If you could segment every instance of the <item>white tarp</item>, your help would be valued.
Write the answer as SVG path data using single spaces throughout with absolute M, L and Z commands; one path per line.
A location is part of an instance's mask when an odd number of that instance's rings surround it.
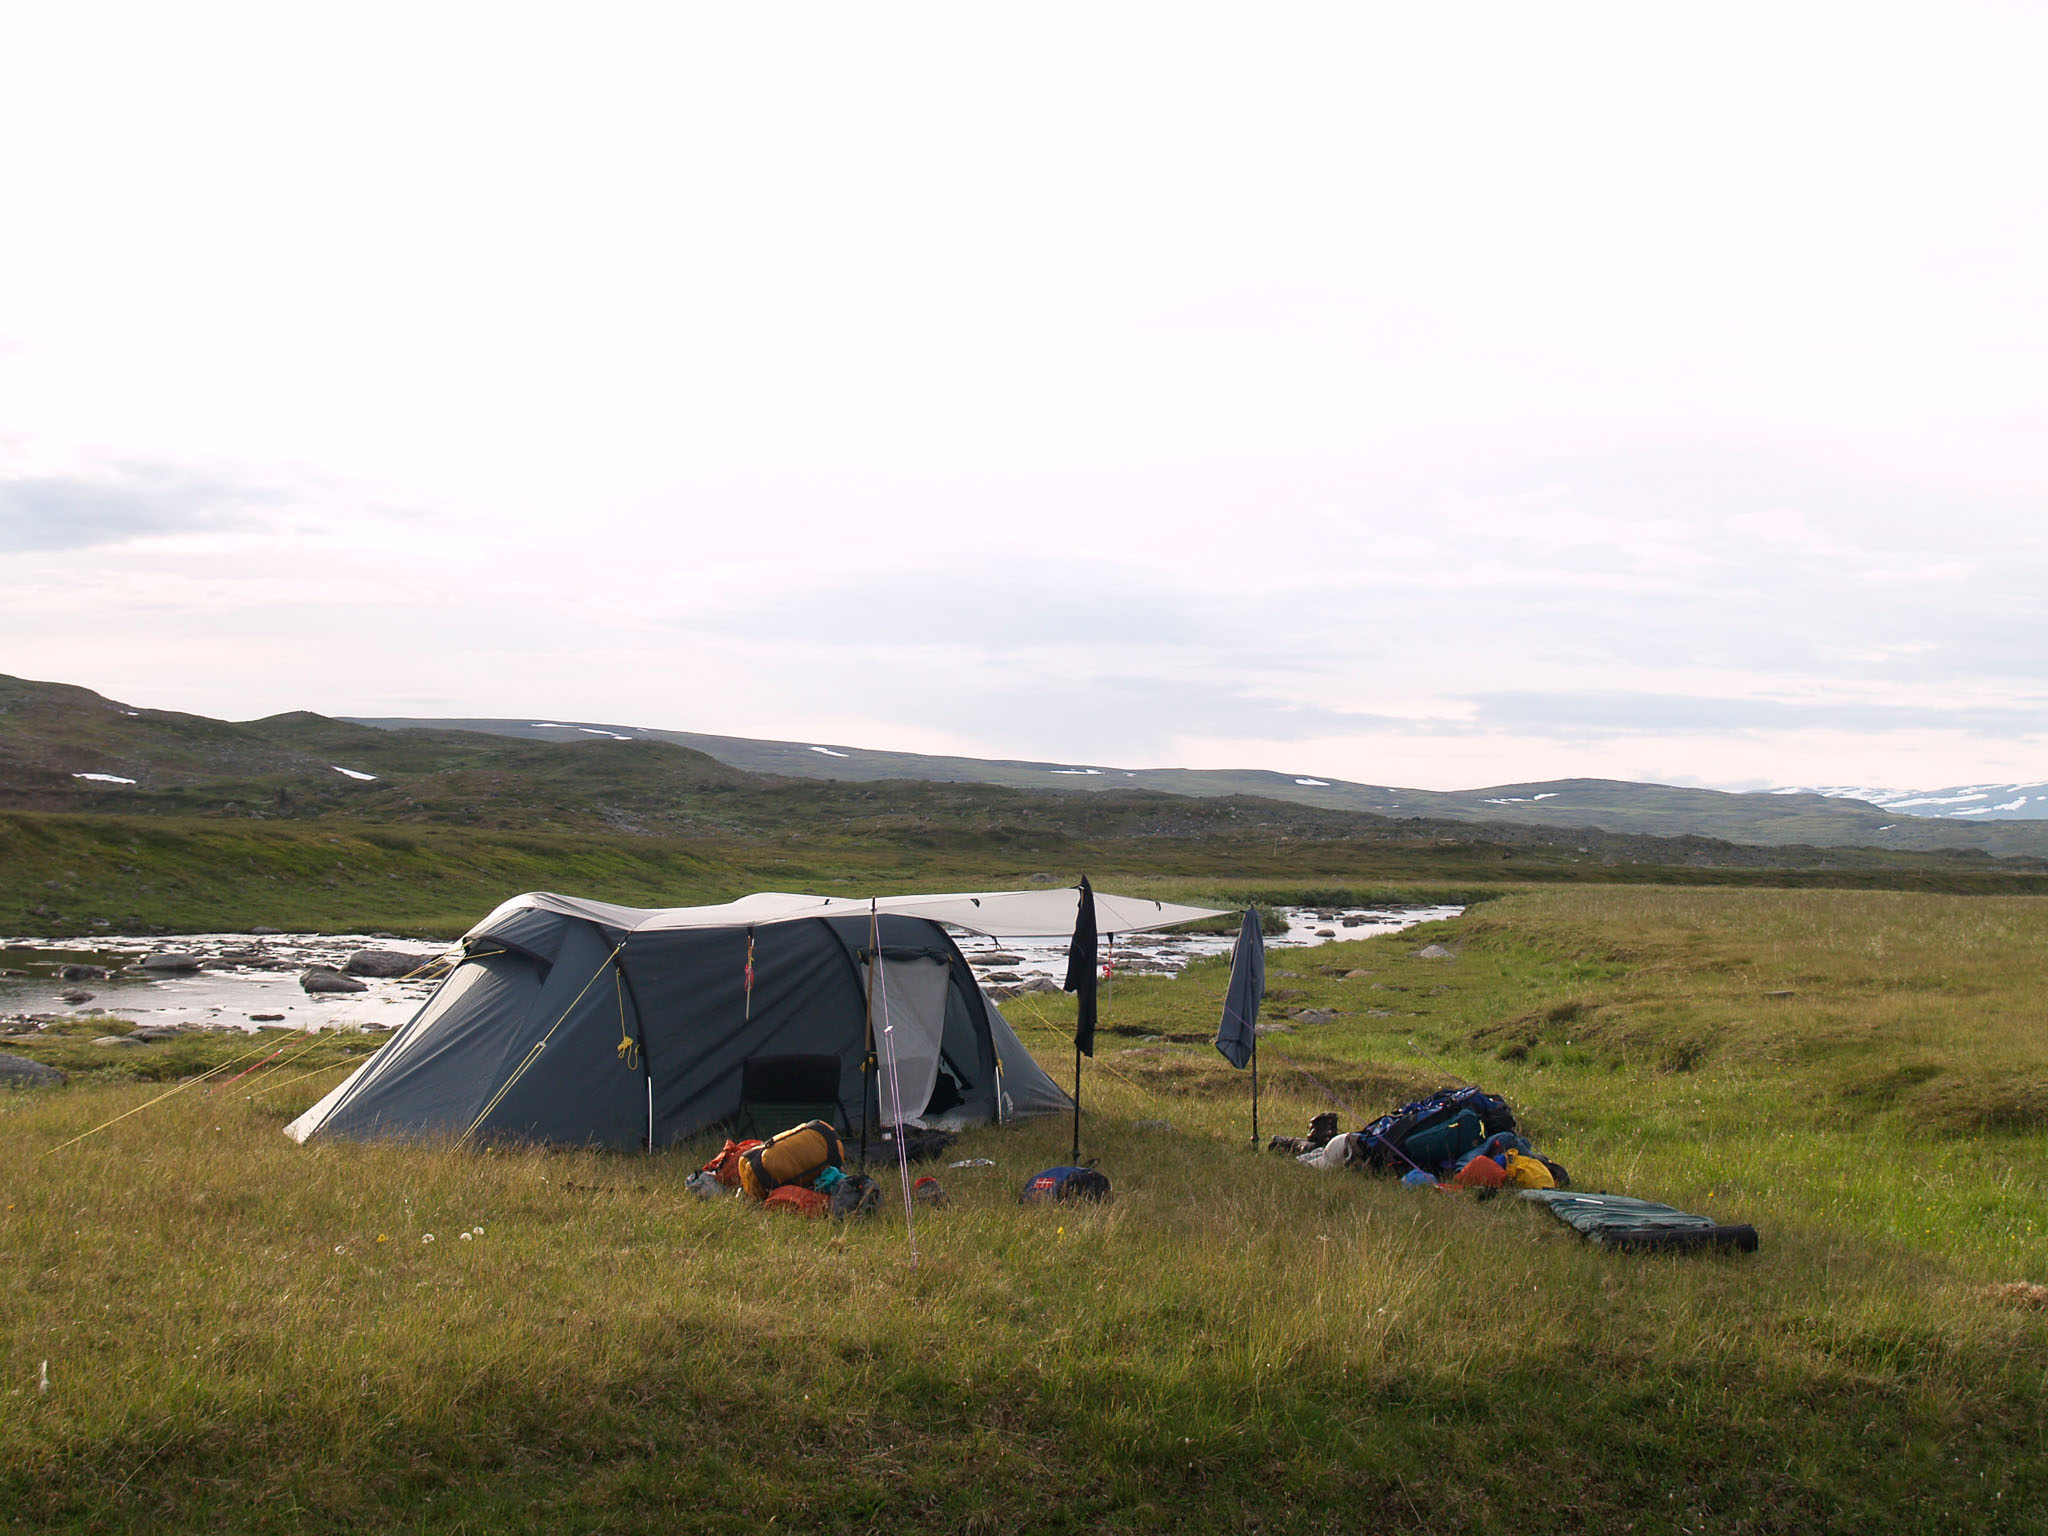
M 824 897 L 792 893 L 757 893 L 723 905 L 673 909 L 640 909 L 543 892 L 526 893 L 506 901 L 471 932 L 487 932 L 503 916 L 523 908 L 539 908 L 588 919 L 628 932 L 770 924 L 826 916 L 864 915 L 870 911 L 921 917 L 996 938 L 1071 937 L 1078 910 L 1078 891 L 1073 887 L 1021 891 L 863 897 Z M 1106 935 L 1142 932 L 1206 918 L 1227 915 L 1227 911 L 1096 892 L 1097 931 Z

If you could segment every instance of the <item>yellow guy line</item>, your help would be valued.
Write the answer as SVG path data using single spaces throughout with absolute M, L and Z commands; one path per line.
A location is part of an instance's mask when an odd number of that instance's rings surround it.
M 208 1079 L 268 1047 L 271 1042 L 265 1039 L 250 1049 L 197 1075 L 182 1081 L 169 1090 L 82 1133 L 40 1154 L 39 1159 L 60 1151 L 160 1102 Z
M 590 988 L 623 948 L 626 941 L 622 940 L 603 961 L 561 1015 L 540 1040 L 536 1042 L 500 1088 L 458 1139 L 457 1146 L 464 1145 L 483 1122 L 489 1116 L 537 1057 L 559 1027 L 570 1015 Z
M 315 1032 L 307 1031 L 312 1037 L 301 1047 L 281 1057 L 273 1069 L 273 1076 L 275 1070 L 298 1059 L 311 1050 L 326 1042 L 321 1036 L 333 1033 L 329 1031 Z M 252 1067 L 252 1072 L 258 1069 Z M 259 1068 L 264 1064 L 259 1063 Z

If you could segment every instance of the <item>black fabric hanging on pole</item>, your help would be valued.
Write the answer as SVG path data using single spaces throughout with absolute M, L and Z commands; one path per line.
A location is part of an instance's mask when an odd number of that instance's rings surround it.
M 1242 1071 L 1249 1064 L 1252 1074 L 1252 1140 L 1258 1142 L 1257 1020 L 1265 989 L 1265 958 L 1263 934 L 1256 908 L 1247 908 L 1235 949 L 1222 1014 L 1214 1044 L 1227 1061 Z
M 1069 962 L 1063 990 L 1077 994 L 1077 1018 L 1075 1034 L 1075 1065 L 1073 1159 L 1078 1164 L 1080 1156 L 1081 1057 L 1093 1055 L 1099 982 L 1098 939 L 1094 896 L 1088 879 L 1084 876 L 1080 883 L 1077 916 L 1068 958 Z

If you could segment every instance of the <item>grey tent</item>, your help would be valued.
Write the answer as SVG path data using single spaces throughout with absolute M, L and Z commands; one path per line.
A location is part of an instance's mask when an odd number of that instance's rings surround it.
M 767 893 L 718 907 L 645 910 L 536 892 L 509 900 L 465 935 L 456 967 L 423 1008 L 351 1076 L 285 1129 L 294 1138 L 458 1135 L 653 1150 L 741 1118 L 750 1085 L 791 1064 L 810 1070 L 813 1098 L 846 1128 L 892 1123 L 891 1097 L 864 1074 L 873 921 L 881 942 L 873 990 L 877 1054 L 893 1045 L 903 1123 L 958 1125 L 1064 1110 L 1072 1101 L 1035 1063 L 977 984 L 945 924 L 1003 937 L 1070 935 L 1076 898 L 1071 890 L 883 898 L 870 901 Z M 1098 895 L 1117 931 L 1134 932 L 1214 915 L 1206 909 Z

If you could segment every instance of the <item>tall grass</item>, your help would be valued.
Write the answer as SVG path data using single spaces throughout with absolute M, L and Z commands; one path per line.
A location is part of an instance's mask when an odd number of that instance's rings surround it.
M 2030 987 L 2048 903 L 1787 893 L 1572 891 L 1514 896 L 1434 933 L 1274 954 L 1271 984 L 1342 1016 L 1264 1039 L 1265 1119 L 1287 1129 L 1338 1099 L 1352 1124 L 1412 1090 L 1463 1077 L 1503 1091 L 1577 1180 L 1756 1223 L 1765 1243 L 1750 1259 L 1623 1257 L 1589 1248 L 1537 1211 L 1311 1171 L 1248 1146 L 1247 1083 L 1207 1047 L 1224 975 L 1214 963 L 1178 980 L 1120 980 L 1086 1085 L 1085 1143 L 1117 1186 L 1101 1209 L 1020 1208 L 1024 1177 L 1067 1154 L 1064 1120 L 973 1132 L 953 1154 L 995 1158 L 995 1169 L 938 1169 L 954 1204 L 921 1217 L 913 1270 L 900 1212 L 842 1230 L 685 1192 L 696 1149 L 658 1155 L 288 1142 L 276 1132 L 327 1080 L 278 1094 L 195 1089 L 49 1158 L 40 1153 L 157 1090 L 120 1082 L 1 1096 L 0 1501 L 18 1526 L 67 1529 L 820 1530 L 2029 1530 L 2042 1524 L 2044 1315 L 2005 1282 L 2044 1282 L 2041 1126 L 1973 1127 L 1952 1105 L 2044 1063 Z M 1068 1000 L 1025 999 L 1010 1014 L 1062 1077 Z M 1859 1087 L 1901 1052 L 1936 1069 L 1877 1103 Z M 1449 963 L 1413 957 L 1433 937 L 1457 950 Z M 1674 1067 L 1674 1041 L 1706 1043 Z

